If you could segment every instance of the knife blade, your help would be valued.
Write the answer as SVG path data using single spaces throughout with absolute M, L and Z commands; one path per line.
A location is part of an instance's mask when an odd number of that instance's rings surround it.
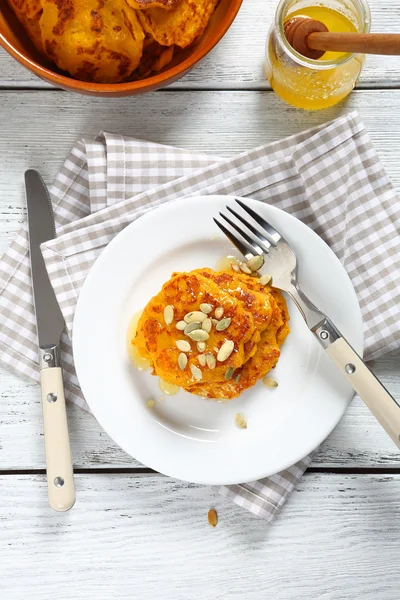
M 28 217 L 28 225 L 32 284 L 38 337 L 40 378 L 41 382 L 48 494 L 50 506 L 56 511 L 65 511 L 71 508 L 75 501 L 75 492 L 65 402 L 63 381 L 60 360 L 60 339 L 64 326 L 64 320 L 51 285 L 40 248 L 41 244 L 55 237 L 55 226 L 51 200 L 47 189 L 39 173 L 33 169 L 25 172 L 25 183 Z

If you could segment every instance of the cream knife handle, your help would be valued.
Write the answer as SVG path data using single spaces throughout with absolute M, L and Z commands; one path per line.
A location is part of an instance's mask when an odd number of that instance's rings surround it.
M 396 445 L 400 448 L 400 406 L 367 366 L 329 319 L 322 323 L 314 331 L 330 357 L 377 419 Z
M 40 372 L 42 396 L 42 403 L 44 428 L 46 463 L 49 503 L 54 510 L 62 512 L 69 510 L 75 503 L 75 490 L 67 421 L 62 372 L 60 366 L 51 368 L 42 368 Z

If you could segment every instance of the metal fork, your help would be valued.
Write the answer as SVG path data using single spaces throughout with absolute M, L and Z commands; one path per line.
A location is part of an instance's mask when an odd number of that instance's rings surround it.
M 272 276 L 272 286 L 287 293 L 300 311 L 308 327 L 333 361 L 365 403 L 395 443 L 400 449 L 400 406 L 370 370 L 330 319 L 311 302 L 300 286 L 297 279 L 297 262 L 296 255 L 282 235 L 249 206 L 239 199 L 234 200 L 247 213 L 245 217 L 227 205 L 226 209 L 237 221 L 220 212 L 221 217 L 229 226 L 214 218 L 215 223 L 243 255 L 248 260 L 257 255 L 263 256 L 264 263 L 260 270 L 261 275 L 268 274 Z

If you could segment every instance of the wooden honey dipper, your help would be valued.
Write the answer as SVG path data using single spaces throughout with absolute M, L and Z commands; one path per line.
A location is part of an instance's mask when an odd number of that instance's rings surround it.
M 400 34 L 362 33 L 338 33 L 330 32 L 323 22 L 305 16 L 297 16 L 284 23 L 284 32 L 287 39 L 291 46 L 299 53 L 308 58 L 316 60 L 322 57 L 326 51 L 386 55 L 400 55 Z

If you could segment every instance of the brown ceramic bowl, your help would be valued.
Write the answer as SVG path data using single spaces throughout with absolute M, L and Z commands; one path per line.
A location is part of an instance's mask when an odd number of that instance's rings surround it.
M 215 46 L 228 30 L 241 6 L 242 0 L 220 0 L 218 5 L 203 35 L 193 44 L 188 48 L 177 52 L 172 62 L 159 73 L 142 80 L 115 84 L 101 84 L 80 81 L 59 70 L 36 50 L 24 29 L 11 9 L 8 5 L 7 0 L 0 0 L 1 4 L 0 13 L 0 43 L 8 53 L 24 66 L 41 78 L 57 87 L 84 94 L 99 96 L 110 96 L 121 97 L 155 90 L 170 84 L 183 76 Z

